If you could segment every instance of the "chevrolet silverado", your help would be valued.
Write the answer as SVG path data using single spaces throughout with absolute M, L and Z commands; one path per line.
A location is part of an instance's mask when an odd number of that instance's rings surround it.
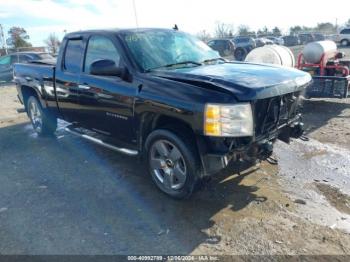
M 263 160 L 271 156 L 274 142 L 279 139 L 288 143 L 291 138 L 299 138 L 303 132 L 303 125 L 299 108 L 300 96 L 311 80 L 310 74 L 294 69 L 268 65 L 226 61 L 204 43 L 191 35 L 177 30 L 139 28 L 135 29 L 81 31 L 67 34 L 63 40 L 56 64 L 32 61 L 28 64 L 14 64 L 14 75 L 19 99 L 23 103 L 35 131 L 41 135 L 53 135 L 56 130 L 58 117 L 68 122 L 67 131 L 118 152 L 139 157 L 146 162 L 150 176 L 160 190 L 175 198 L 189 197 L 200 180 L 225 168 L 230 162 Z

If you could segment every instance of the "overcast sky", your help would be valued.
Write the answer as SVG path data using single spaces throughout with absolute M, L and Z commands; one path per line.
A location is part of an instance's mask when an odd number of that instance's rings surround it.
M 255 30 L 266 26 L 270 28 L 278 26 L 286 32 L 290 26 L 297 25 L 315 26 L 319 22 L 334 22 L 338 19 L 338 24 L 344 24 L 350 17 L 350 0 L 292 0 L 288 1 L 282 0 L 189 0 L 135 0 L 139 27 L 171 27 L 176 23 L 184 31 L 195 33 L 204 29 L 210 32 L 214 32 L 215 24 L 219 21 L 232 24 L 237 28 L 240 24 L 244 24 Z M 30 40 L 33 45 L 43 45 L 43 41 L 51 32 L 55 32 L 59 37 L 63 36 L 64 30 L 71 31 L 97 28 L 136 27 L 136 23 L 132 0 L 0 0 L 0 22 L 5 27 L 5 31 L 13 25 L 24 27 L 30 35 Z

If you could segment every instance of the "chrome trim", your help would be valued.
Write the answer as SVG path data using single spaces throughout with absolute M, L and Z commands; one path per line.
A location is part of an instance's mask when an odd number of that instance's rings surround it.
M 100 145 L 115 151 L 126 154 L 127 155 L 134 156 L 138 155 L 138 151 L 124 148 L 120 148 L 106 143 L 101 140 L 88 135 L 77 132 L 66 127 L 65 130 L 70 133 L 81 137 L 86 139 L 92 142 Z
M 89 90 L 91 87 L 87 85 L 78 85 L 78 88 L 86 90 Z

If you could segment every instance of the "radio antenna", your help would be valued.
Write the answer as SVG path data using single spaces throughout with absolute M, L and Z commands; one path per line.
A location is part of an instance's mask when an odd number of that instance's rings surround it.
M 136 25 L 137 29 L 139 27 L 138 22 L 138 20 L 137 13 L 135 0 L 131 1 L 133 2 L 133 6 L 135 18 Z

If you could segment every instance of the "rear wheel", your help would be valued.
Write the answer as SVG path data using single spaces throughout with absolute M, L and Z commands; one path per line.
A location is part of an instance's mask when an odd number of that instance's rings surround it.
M 191 195 L 200 176 L 200 167 L 194 143 L 184 136 L 180 137 L 180 136 L 170 131 L 161 129 L 163 130 L 157 130 L 151 133 L 146 142 L 148 165 L 149 171 L 154 182 L 159 189 L 168 195 L 174 198 L 180 199 L 189 197 Z
M 40 135 L 51 135 L 56 131 L 57 125 L 57 119 L 51 116 L 47 111 L 42 108 L 38 100 L 35 96 L 31 96 L 28 98 L 27 105 L 27 112 L 30 119 L 33 127 L 36 132 Z
M 341 46 L 345 46 L 344 47 L 349 45 L 349 40 L 345 39 L 341 40 L 340 44 L 341 42 Z

